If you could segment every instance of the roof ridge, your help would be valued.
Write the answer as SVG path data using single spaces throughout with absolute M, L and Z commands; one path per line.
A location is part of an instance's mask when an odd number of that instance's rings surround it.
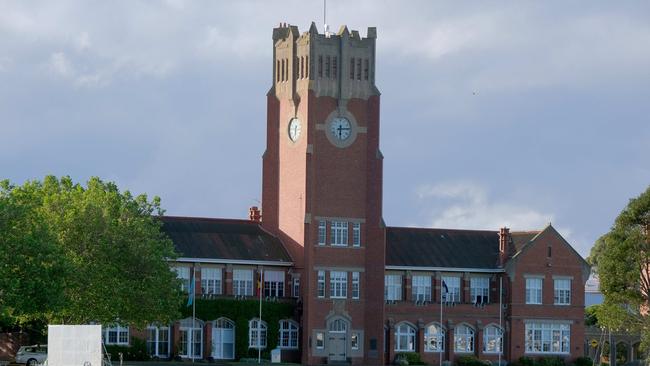
M 234 222 L 261 226 L 259 222 L 254 221 L 245 219 L 218 218 L 210 217 L 186 216 L 164 215 L 158 216 L 163 219 L 184 220 L 192 220 L 217 221 L 223 222 L 225 221 L 230 222 Z
M 432 231 L 436 230 L 440 231 L 444 230 L 445 231 L 468 232 L 475 232 L 494 233 L 498 233 L 498 231 L 497 230 L 475 229 L 460 229 L 438 228 L 417 227 L 399 226 L 387 226 L 386 229 L 410 229 L 428 231 Z

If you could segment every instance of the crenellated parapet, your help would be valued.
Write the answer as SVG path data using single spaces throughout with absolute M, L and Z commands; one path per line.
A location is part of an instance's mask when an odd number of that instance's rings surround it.
M 366 99 L 370 96 L 380 94 L 375 85 L 375 49 L 377 32 L 375 27 L 368 28 L 366 37 L 362 37 L 357 30 L 350 31 L 346 26 L 341 26 L 337 33 L 320 33 L 313 21 L 309 30 L 300 34 L 297 27 L 284 23 L 273 30 L 274 53 L 273 76 L 274 92 L 279 99 L 298 99 L 310 89 L 318 96 L 328 96 L 342 100 L 355 98 Z

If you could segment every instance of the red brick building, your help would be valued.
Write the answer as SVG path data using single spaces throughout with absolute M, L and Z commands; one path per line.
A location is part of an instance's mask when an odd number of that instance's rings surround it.
M 301 35 L 297 27 L 284 24 L 273 30 L 273 84 L 267 95 L 267 141 L 263 159 L 262 210 L 251 209 L 251 220 L 236 220 L 165 217 L 165 229 L 181 254 L 175 267 L 187 288 L 195 273 L 197 296 L 255 297 L 259 274 L 264 272 L 261 290 L 265 299 L 292 298 L 300 305 L 294 317 L 280 321 L 278 335 L 284 359 L 300 359 L 304 364 L 349 363 L 372 365 L 392 363 L 399 353 L 414 352 L 431 365 L 469 355 L 488 360 L 515 360 L 522 356 L 557 356 L 572 359 L 583 355 L 584 317 L 584 285 L 590 272 L 587 264 L 551 225 L 534 232 L 511 232 L 506 228 L 490 231 L 389 227 L 384 223 L 382 213 L 383 156 L 379 146 L 380 120 L 380 93 L 375 85 L 376 28 L 368 28 L 365 38 L 343 26 L 336 34 L 320 34 L 314 25 Z M 168 327 L 151 327 L 146 334 L 152 354 L 201 358 L 234 359 L 234 332 L 248 332 L 249 348 L 266 347 L 268 324 L 252 317 L 246 329 L 237 329 L 232 319 L 220 318 L 180 321 Z M 121 331 L 108 329 L 107 339 L 120 340 Z

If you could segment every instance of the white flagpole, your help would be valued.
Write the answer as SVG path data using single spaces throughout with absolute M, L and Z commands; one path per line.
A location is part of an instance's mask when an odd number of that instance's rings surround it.
M 261 363 L 261 331 L 259 331 L 261 329 L 262 313 L 262 302 L 263 280 L 263 269 L 262 267 L 260 274 L 260 279 L 258 283 L 259 299 L 259 314 L 258 333 L 257 341 L 258 343 L 258 364 Z
M 439 326 L 440 326 L 438 337 L 439 337 L 439 343 L 442 339 L 442 330 L 443 323 L 442 325 L 443 311 L 443 289 L 444 289 L 442 277 L 441 276 L 440 289 L 440 322 Z M 442 366 L 442 359 L 444 346 L 441 344 L 438 345 L 439 357 L 439 366 Z
M 195 303 L 196 281 L 196 266 L 195 266 L 193 271 L 192 286 L 192 299 L 193 313 L 192 320 L 191 337 L 188 337 L 188 339 L 191 339 L 190 349 L 190 353 L 192 361 L 193 364 L 194 362 L 194 349 L 193 351 L 194 338 L 195 334 L 194 333 L 194 328 L 196 324 L 195 319 Z
M 503 340 L 504 336 L 504 332 L 502 324 L 502 308 L 503 310 L 502 303 L 502 281 L 503 277 L 500 276 L 499 301 L 499 325 L 501 334 L 500 338 L 500 342 L 498 358 L 499 366 L 501 366 L 501 359 L 503 351 L 503 347 L 504 343 Z

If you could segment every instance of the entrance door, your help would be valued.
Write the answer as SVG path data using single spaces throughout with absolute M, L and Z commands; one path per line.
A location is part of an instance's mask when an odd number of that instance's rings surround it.
M 220 318 L 214 323 L 212 338 L 212 357 L 216 359 L 234 359 L 234 323 L 228 319 Z
M 329 353 L 329 361 L 346 361 L 346 334 L 344 333 L 329 332 L 329 341 L 328 345 Z

